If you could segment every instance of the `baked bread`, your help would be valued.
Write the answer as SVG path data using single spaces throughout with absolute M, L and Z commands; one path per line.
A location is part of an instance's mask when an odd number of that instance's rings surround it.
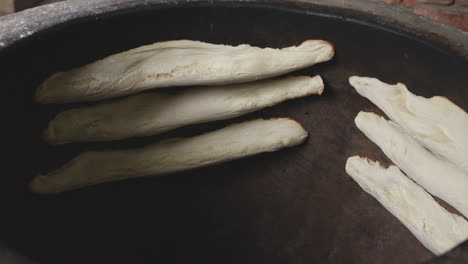
M 44 133 L 46 140 L 53 144 L 60 144 L 72 142 L 101 141 L 119 140 L 132 137 L 153 135 L 165 132 L 182 126 L 232 118 L 239 116 L 292 99 L 322 93 L 324 87 L 321 77 L 298 76 L 277 80 L 269 80 L 224 86 L 195 87 L 179 92 L 168 94 L 169 93 L 151 92 L 130 96 L 114 102 L 102 103 L 92 106 L 69 110 L 59 114 L 51 121 Z
M 368 193 L 374 197 L 392 214 L 400 220 L 423 245 L 437 255 L 442 255 L 467 239 L 468 239 L 468 223 L 464 218 L 449 212 L 435 201 L 426 191 L 403 174 L 397 166 L 391 166 L 386 169 L 380 166 L 379 162 L 373 161 L 366 158 L 352 157 L 347 160 L 346 167 L 347 173 Z
M 465 216 L 468 217 L 468 176 L 458 167 L 448 162 L 437 157 L 410 136 L 404 133 L 400 127 L 391 121 L 388 121 L 381 117 L 373 113 L 360 112 L 356 117 L 355 122 L 358 128 L 372 141 L 377 144 L 392 162 L 404 171 L 406 175 L 412 179 L 430 193 L 442 199 L 452 206 Z
M 280 75 L 310 66 L 331 59 L 334 55 L 334 48 L 330 43 L 320 40 L 310 40 L 296 46 L 278 49 L 253 47 L 247 44 L 236 46 L 220 45 L 188 40 L 177 40 L 156 43 L 113 55 L 87 65 L 64 72 L 56 73 L 42 83 L 36 92 L 35 100 L 40 103 L 65 103 L 87 101 L 93 101 L 137 93 L 149 89 L 176 86 L 211 85 L 222 85 L 254 81 Z
M 140 177 L 165 174 L 197 168 L 246 157 L 265 152 L 272 152 L 282 148 L 294 146 L 304 142 L 308 135 L 302 126 L 294 120 L 283 118 L 265 120 L 259 119 L 231 125 L 221 129 L 197 136 L 188 138 L 172 138 L 139 149 L 92 152 L 86 152 L 79 155 L 63 167 L 46 175 L 37 176 L 30 183 L 30 190 L 37 193 L 56 193 L 100 183 Z
M 410 135 L 435 154 L 451 162 L 468 173 L 468 114 L 462 109 L 444 97 L 437 96 L 430 98 L 426 98 L 417 96 L 410 92 L 404 84 L 399 83 L 395 85 L 390 85 L 373 78 L 361 77 L 352 76 L 350 80 L 351 85 L 355 88 L 358 93 L 371 101 L 375 104 L 391 119 L 398 124 Z

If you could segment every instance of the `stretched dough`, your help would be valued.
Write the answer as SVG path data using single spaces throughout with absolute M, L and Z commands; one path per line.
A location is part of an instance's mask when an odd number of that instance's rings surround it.
M 30 183 L 31 191 L 39 193 L 55 193 L 100 183 L 153 175 L 158 175 L 198 168 L 245 157 L 265 152 L 270 152 L 300 144 L 307 138 L 308 134 L 300 124 L 293 120 L 286 118 L 278 118 L 268 120 L 258 119 L 228 126 L 222 129 L 190 138 L 175 138 L 162 141 L 140 149 L 96 152 L 86 152 L 81 154 L 61 168 L 48 174 L 35 177 Z
M 450 163 L 437 157 L 404 132 L 400 127 L 391 121 L 384 120 L 384 118 L 372 113 L 360 112 L 357 116 L 355 120 L 357 127 L 372 141 L 379 146 L 388 157 L 411 178 L 417 183 L 426 189 L 429 193 L 442 199 L 451 205 L 468 218 L 468 176 L 461 169 Z
M 402 127 L 422 144 L 436 154 L 453 163 L 461 168 L 468 174 L 468 114 L 462 109 L 450 101 L 446 98 L 437 96 L 430 98 L 426 98 L 414 95 L 408 90 L 404 84 L 389 85 L 374 78 L 360 77 L 353 76 L 349 79 L 351 84 L 359 94 L 367 98 L 384 111 L 387 116 Z
M 330 43 L 320 40 L 308 40 L 300 45 L 281 49 L 264 48 L 254 47 L 245 44 L 237 46 L 220 45 L 188 40 L 177 40 L 156 43 L 113 55 L 79 68 L 64 72 L 56 73 L 42 83 L 36 92 L 36 101 L 40 103 L 64 103 L 84 101 L 93 101 L 131 94 L 154 88 L 177 86 L 208 85 L 222 85 L 253 81 L 280 75 L 310 66 L 321 62 L 330 60 L 334 55 L 334 48 Z
M 90 107 L 74 109 L 60 113 L 50 123 L 44 134 L 47 141 L 54 144 L 61 144 L 70 142 L 103 141 L 118 140 L 138 136 L 144 136 L 162 133 L 182 126 L 232 118 L 274 105 L 289 99 L 297 98 L 322 93 L 324 86 L 321 77 L 298 76 L 277 80 L 269 80 L 226 86 L 197 87 L 173 94 L 155 92 L 139 94 L 114 102 L 98 104 Z
M 355 157 L 350 157 L 347 161 L 346 168 L 347 173 L 368 193 L 377 199 L 385 208 L 402 222 L 424 246 L 437 255 L 441 255 L 450 250 L 468 238 L 468 223 L 464 218 L 449 212 L 435 201 L 425 190 L 405 176 L 396 166 L 390 166 L 388 169 L 382 168 L 378 162 L 371 161 L 365 158 Z

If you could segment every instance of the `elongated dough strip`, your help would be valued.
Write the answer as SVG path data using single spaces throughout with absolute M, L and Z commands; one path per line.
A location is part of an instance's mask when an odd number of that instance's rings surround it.
M 334 56 L 334 48 L 330 43 L 320 40 L 309 40 L 296 47 L 296 46 L 279 49 L 253 47 L 245 44 L 238 46 L 219 45 L 187 40 L 179 40 L 155 43 L 110 56 L 85 66 L 68 71 L 55 74 L 41 84 L 36 93 L 36 101 L 40 103 L 64 103 L 84 101 L 91 101 L 122 96 L 160 87 L 201 85 L 221 85 L 246 82 L 277 76 L 329 60 Z
M 372 113 L 360 112 L 355 120 L 357 126 L 369 139 L 379 146 L 388 157 L 411 178 L 433 195 L 442 199 L 451 205 L 468 218 L 468 176 L 461 169 L 450 163 L 435 156 L 411 137 L 405 133 L 400 127 L 391 121 L 384 120 L 384 118 Z
M 118 140 L 132 137 L 159 134 L 182 126 L 232 118 L 274 105 L 289 99 L 297 98 L 315 94 L 321 94 L 324 86 L 320 76 L 313 77 L 300 76 L 276 80 L 267 80 L 235 85 L 192 88 L 175 94 L 167 94 L 154 92 L 136 95 L 115 102 L 99 104 L 94 106 L 70 110 L 59 114 L 50 122 L 45 134 L 47 141 L 54 144 L 59 144 L 71 142 L 100 141 Z
M 437 255 L 441 255 L 450 250 L 468 238 L 468 223 L 464 218 L 449 212 L 435 201 L 425 190 L 405 176 L 396 166 L 391 166 L 387 169 L 381 167 L 379 162 L 374 162 L 364 158 L 356 157 L 350 157 L 347 161 L 346 168 L 347 173 L 368 193 L 374 197 L 391 213 L 400 220 L 423 245 Z
M 287 118 L 280 118 L 267 120 L 259 119 L 228 126 L 222 129 L 190 138 L 175 138 L 162 141 L 140 149 L 96 152 L 86 152 L 81 154 L 60 169 L 46 175 L 35 177 L 30 184 L 30 188 L 33 192 L 42 193 L 55 193 L 100 183 L 138 177 L 171 173 L 215 164 L 249 156 L 264 152 L 270 152 L 300 144 L 306 139 L 308 135 L 301 125 L 295 121 Z
M 354 76 L 349 79 L 351 84 L 359 94 L 367 98 L 375 104 L 387 114 L 389 118 L 404 128 L 408 133 L 433 152 L 458 166 L 468 173 L 468 114 L 462 109 L 445 98 L 437 96 L 429 99 L 412 94 L 404 84 L 389 85 L 373 78 L 361 77 Z

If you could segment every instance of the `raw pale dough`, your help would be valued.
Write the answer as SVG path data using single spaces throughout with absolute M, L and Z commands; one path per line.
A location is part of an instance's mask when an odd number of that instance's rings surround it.
M 46 175 L 35 177 L 30 184 L 31 191 L 39 193 L 55 193 L 90 185 L 106 182 L 153 175 L 158 175 L 187 170 L 194 168 L 203 167 L 249 156 L 264 152 L 270 152 L 300 144 L 307 138 L 308 134 L 300 124 L 293 120 L 284 118 L 266 120 L 260 119 L 245 122 L 228 126 L 222 129 L 190 138 L 175 138 L 162 141 L 140 149 L 130 150 L 91 152 L 82 153 L 60 169 Z
M 152 135 L 162 133 L 182 126 L 232 118 L 274 105 L 289 99 L 297 98 L 315 94 L 321 94 L 324 87 L 320 76 L 312 77 L 301 76 L 275 80 L 268 80 L 225 86 L 197 87 L 173 94 L 154 92 L 141 94 L 128 97 L 115 102 L 104 103 L 89 107 L 74 109 L 61 113 L 50 122 L 45 134 L 47 141 L 54 144 L 61 144 L 70 142 L 101 141 L 119 140 L 131 137 Z
M 468 218 L 468 176 L 459 168 L 451 163 L 441 159 L 434 155 L 415 140 L 404 132 L 400 127 L 391 121 L 384 120 L 384 118 L 372 113 L 360 112 L 355 120 L 357 126 L 367 137 L 380 147 L 389 158 L 411 178 L 433 195 L 442 199 L 451 205 Z
M 320 40 L 308 40 L 300 45 L 281 49 L 263 48 L 254 47 L 245 44 L 238 46 L 219 45 L 187 40 L 160 42 L 113 55 L 85 66 L 68 71 L 55 74 L 41 84 L 36 93 L 36 101 L 40 103 L 64 103 L 84 101 L 93 101 L 136 93 L 141 91 L 155 88 L 175 86 L 210 85 L 221 85 L 253 81 L 280 75 L 310 66 L 321 62 L 330 60 L 334 55 L 334 48 L 330 43 Z
M 361 77 L 350 77 L 350 83 L 357 91 L 361 95 L 367 98 L 375 104 L 386 113 L 388 117 L 401 126 L 412 136 L 431 151 L 458 166 L 468 173 L 468 114 L 462 109 L 450 101 L 446 98 L 437 96 L 428 99 L 423 97 L 417 96 L 408 91 L 405 85 L 400 83 L 395 85 L 390 85 L 373 78 Z
M 365 158 L 355 157 L 350 157 L 346 164 L 346 171 L 365 191 L 375 197 L 385 208 L 402 222 L 424 246 L 437 255 L 441 255 L 450 250 L 468 238 L 468 223 L 464 218 L 449 212 L 441 206 L 422 188 L 409 179 L 395 166 L 390 166 L 388 169 L 382 168 L 378 162 L 371 161 Z

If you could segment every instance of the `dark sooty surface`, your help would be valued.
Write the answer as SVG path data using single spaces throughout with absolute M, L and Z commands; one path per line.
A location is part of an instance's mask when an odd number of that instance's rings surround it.
M 347 156 L 359 154 L 386 161 L 385 156 L 356 129 L 353 120 L 359 110 L 376 110 L 373 105 L 356 94 L 346 81 L 350 75 L 374 76 L 388 82 L 405 82 L 413 92 L 426 96 L 444 95 L 468 110 L 468 69 L 466 61 L 438 51 L 425 44 L 381 29 L 330 17 L 259 8 L 199 8 L 131 13 L 113 17 L 97 18 L 60 28 L 25 40 L 5 54 L 0 54 L 3 100 L 1 107 L 2 118 L 0 194 L 0 239 L 11 248 L 42 263 L 339 263 L 413 263 L 431 258 L 431 254 L 393 217 L 374 199 L 368 195 L 345 173 L 344 167 Z M 325 79 L 326 89 L 324 95 L 295 100 L 234 120 L 180 129 L 169 135 L 187 136 L 218 128 L 232 122 L 260 117 L 291 117 L 301 122 L 310 133 L 310 139 L 302 146 L 249 158 L 218 166 L 158 178 L 154 177 L 100 185 L 58 195 L 42 196 L 29 194 L 24 186 L 36 173 L 44 173 L 61 165 L 81 151 L 89 149 L 122 148 L 140 146 L 161 138 L 156 137 L 106 144 L 84 144 L 50 147 L 41 141 L 39 135 L 49 119 L 58 111 L 69 106 L 35 106 L 31 99 L 35 86 L 50 73 L 81 65 L 114 53 L 157 41 L 172 39 L 195 39 L 214 43 L 235 44 L 247 43 L 263 47 L 282 47 L 298 44 L 307 39 L 324 39 L 335 43 L 337 54 L 334 60 L 293 74 L 319 74 Z

